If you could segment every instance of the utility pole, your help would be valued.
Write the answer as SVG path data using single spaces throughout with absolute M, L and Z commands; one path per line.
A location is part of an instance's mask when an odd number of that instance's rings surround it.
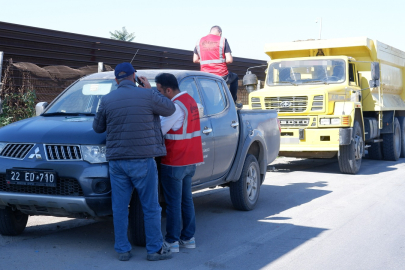
M 321 17 L 317 19 L 316 22 L 317 24 L 319 20 L 320 25 L 319 32 L 319 41 L 321 39 L 322 25 L 322 17 Z

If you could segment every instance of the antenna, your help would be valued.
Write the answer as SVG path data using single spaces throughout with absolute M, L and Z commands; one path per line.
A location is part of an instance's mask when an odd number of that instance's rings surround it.
M 135 57 L 137 54 L 139 50 L 139 48 L 134 55 L 130 63 L 131 65 L 132 63 L 132 62 L 135 58 Z

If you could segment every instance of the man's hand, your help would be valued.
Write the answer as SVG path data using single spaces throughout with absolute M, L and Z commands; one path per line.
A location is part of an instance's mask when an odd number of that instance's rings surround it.
M 138 76 L 138 78 L 144 85 L 145 86 L 138 85 L 138 87 L 143 88 L 152 88 L 147 78 L 143 76 Z

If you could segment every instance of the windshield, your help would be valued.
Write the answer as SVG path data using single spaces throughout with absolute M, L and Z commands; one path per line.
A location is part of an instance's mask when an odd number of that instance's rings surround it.
M 72 86 L 48 109 L 44 115 L 91 115 L 95 115 L 97 111 L 100 104 L 101 98 L 112 91 L 116 90 L 118 85 L 115 80 L 81 80 L 76 83 Z M 152 87 L 156 86 L 155 85 L 155 81 L 148 79 Z
M 316 84 L 324 83 L 325 84 L 345 82 L 345 60 L 333 60 L 321 59 L 319 60 L 306 60 L 284 61 L 271 63 L 269 66 L 268 71 L 267 85 L 271 86 L 280 85 Z

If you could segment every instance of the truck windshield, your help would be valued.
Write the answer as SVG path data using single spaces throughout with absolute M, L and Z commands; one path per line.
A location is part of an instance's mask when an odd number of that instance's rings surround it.
M 312 59 L 310 60 L 302 60 L 286 61 L 274 62 L 269 65 L 267 79 L 267 85 L 271 86 L 307 84 L 318 84 L 322 83 L 326 84 L 335 83 L 341 83 L 345 81 L 346 74 L 345 61 L 343 60 Z
M 43 115 L 82 115 L 95 115 L 98 109 L 102 97 L 112 91 L 116 90 L 118 86 L 115 80 L 82 80 L 77 82 L 73 85 L 60 97 L 52 105 Z M 148 79 L 151 85 L 155 86 L 154 80 Z

